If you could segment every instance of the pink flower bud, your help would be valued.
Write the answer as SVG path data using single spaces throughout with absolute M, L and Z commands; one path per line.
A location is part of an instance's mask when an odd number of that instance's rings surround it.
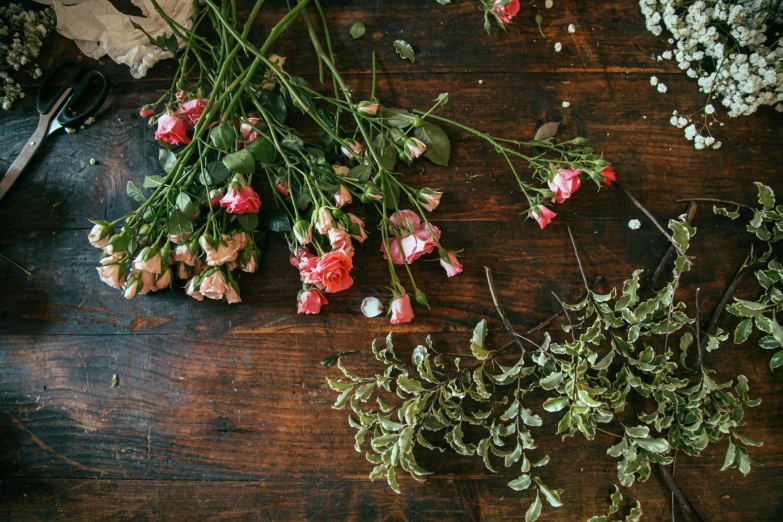
M 357 111 L 369 115 L 376 115 L 379 109 L 379 105 L 380 104 L 366 101 L 361 101 L 357 106 Z
M 154 110 L 150 108 L 141 108 L 139 112 L 140 117 L 144 118 L 147 117 L 151 116 L 154 112 Z
M 462 272 L 463 270 L 463 266 L 458 260 L 454 252 L 450 252 L 446 255 L 442 255 L 440 259 L 440 264 L 446 271 L 448 277 L 452 277 Z
M 194 298 L 199 301 L 203 301 L 204 297 L 199 290 L 199 286 L 198 277 L 194 277 L 188 281 L 186 288 L 186 294 Z
M 126 271 L 126 266 L 125 262 L 119 262 L 117 259 L 110 255 L 101 259 L 100 262 L 102 266 L 97 268 L 101 281 L 118 290 L 125 281 Z
M 363 145 L 355 140 L 351 139 L 348 139 L 344 141 L 348 147 L 342 146 L 341 149 L 344 155 L 350 159 L 356 159 L 357 156 L 360 156 L 363 150 Z
M 612 182 L 616 181 L 616 174 L 614 170 L 614 166 L 610 165 L 601 170 L 600 174 L 603 178 L 600 182 L 606 185 L 609 186 L 613 183 Z
M 295 224 L 294 223 L 293 232 L 297 241 L 302 245 L 306 245 L 312 241 L 312 229 L 307 221 L 299 219 Z
M 393 300 L 391 304 L 391 308 L 392 316 L 390 322 L 393 324 L 406 323 L 411 321 L 414 316 L 409 297 L 407 294 Z
M 188 93 L 184 91 L 180 91 L 176 93 L 176 99 L 181 102 L 185 100 L 187 98 L 188 94 Z
M 443 192 L 427 188 L 419 190 L 417 199 L 420 204 L 424 208 L 429 212 L 431 212 L 435 210 L 439 204 L 442 196 L 442 193 Z
M 405 140 L 403 147 L 410 158 L 415 159 L 421 156 L 426 150 L 427 146 L 423 142 L 416 138 L 409 138 Z
M 540 205 L 534 209 L 530 211 L 530 217 L 538 222 L 541 229 L 544 229 L 553 219 L 557 214 L 549 209 L 543 205 Z
M 350 192 L 344 185 L 340 185 L 340 189 L 334 196 L 335 202 L 337 207 L 342 207 L 352 202 L 352 196 Z
M 262 203 L 259 195 L 249 185 L 243 185 L 239 188 L 236 186 L 231 186 L 226 194 L 220 201 L 221 207 L 225 208 L 227 213 L 234 214 L 254 213 L 258 211 Z
M 109 243 L 113 231 L 111 226 L 106 222 L 99 222 L 93 226 L 88 236 L 88 239 L 91 245 L 97 248 L 105 248 Z
M 298 314 L 316 314 L 320 313 L 322 305 L 328 304 L 328 301 L 321 291 L 314 289 L 302 291 L 299 295 L 297 310 Z
M 320 207 L 318 211 L 318 215 L 316 225 L 316 229 L 320 234 L 325 235 L 332 229 L 333 225 L 333 218 L 331 213 L 328 207 Z

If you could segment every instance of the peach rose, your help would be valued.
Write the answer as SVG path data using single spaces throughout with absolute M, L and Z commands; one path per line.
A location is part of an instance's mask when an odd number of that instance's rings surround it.
M 363 145 L 355 140 L 351 139 L 347 139 L 345 142 L 347 146 L 341 146 L 341 150 L 345 156 L 350 159 L 354 159 L 358 156 L 360 156 L 363 150 Z
M 150 248 L 144 248 L 133 261 L 133 268 L 140 271 L 147 271 L 154 274 L 160 274 L 162 269 L 162 259 L 160 253 L 149 249 Z
M 118 290 L 125 281 L 126 264 L 117 261 L 113 256 L 108 256 L 100 259 L 101 267 L 97 267 L 101 281 Z
M 344 252 L 338 250 L 324 254 L 318 261 L 315 272 L 323 287 L 326 292 L 333 293 L 347 289 L 352 285 L 353 281 L 349 273 L 352 267 L 352 262 L 350 257 Z
M 228 290 L 228 286 L 223 273 L 219 270 L 215 270 L 202 278 L 199 287 L 200 293 L 205 297 L 217 300 L 222 299 Z
M 322 306 L 329 303 L 321 291 L 313 289 L 302 291 L 299 296 L 297 311 L 300 314 L 319 314 Z
M 172 271 L 170 267 L 166 267 L 162 274 L 158 276 L 157 280 L 155 282 L 156 289 L 159 290 L 163 289 L 169 286 L 171 282 L 172 278 Z
M 332 248 L 337 251 L 341 251 L 350 257 L 353 257 L 354 253 L 354 249 L 352 243 L 350 234 L 341 228 L 333 228 L 329 230 L 328 235 Z
M 112 229 L 107 222 L 101 222 L 94 225 L 88 235 L 88 239 L 91 245 L 97 248 L 104 248 L 108 245 L 112 235 Z
M 203 296 L 199 290 L 199 286 L 197 283 L 197 278 L 195 277 L 188 281 L 188 283 L 186 286 L 186 294 L 194 298 L 199 301 L 203 301 Z
M 174 262 L 184 263 L 186 265 L 191 266 L 195 265 L 196 256 L 191 252 L 189 244 L 179 244 L 175 250 L 173 257 Z
M 365 228 L 365 221 L 360 218 L 354 214 L 348 213 L 348 216 L 353 224 L 357 225 L 359 229 L 359 234 L 351 234 L 351 237 L 362 243 L 368 238 Z
M 333 218 L 329 208 L 325 207 L 321 207 L 318 211 L 316 226 L 316 230 L 322 235 L 326 235 L 333 226 Z
M 337 207 L 342 207 L 352 202 L 352 196 L 350 192 L 344 185 L 340 185 L 340 188 L 338 192 L 334 194 L 335 203 Z
M 440 202 L 442 195 L 441 191 L 434 190 L 427 188 L 419 190 L 417 199 L 420 204 L 424 208 L 429 212 L 433 212 Z
M 235 281 L 227 285 L 225 296 L 228 304 L 233 304 L 241 302 L 241 300 Z

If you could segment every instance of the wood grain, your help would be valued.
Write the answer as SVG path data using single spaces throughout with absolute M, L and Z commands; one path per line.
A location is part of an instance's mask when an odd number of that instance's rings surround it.
M 320 359 L 340 349 L 357 349 L 347 360 L 360 375 L 378 371 L 368 344 L 392 329 L 385 318 L 365 319 L 358 310 L 363 296 L 386 296 L 386 275 L 376 232 L 355 254 L 355 287 L 334 296 L 320 316 L 296 316 L 297 272 L 288 265 L 286 244 L 272 239 L 258 274 L 243 275 L 241 306 L 190 300 L 180 288 L 128 301 L 96 277 L 97 251 L 87 243 L 88 217 L 116 218 L 132 208 L 123 186 L 159 172 L 153 132 L 136 114 L 140 105 L 158 97 L 173 73 L 173 61 L 159 63 L 144 80 L 131 80 L 125 65 L 84 60 L 110 74 L 115 86 L 96 123 L 74 135 L 54 135 L 0 206 L 0 252 L 34 273 L 30 277 L 0 258 L 0 517 L 11 520 L 71 519 L 458 520 L 519 520 L 530 499 L 505 486 L 515 475 L 507 469 L 492 475 L 478 459 L 425 451 L 416 458 L 435 475 L 423 485 L 402 477 L 402 496 L 366 478 L 372 466 L 353 447 L 353 433 L 324 380 L 338 371 L 320 367 Z M 561 137 L 585 136 L 615 164 L 624 184 L 663 222 L 684 212 L 683 196 L 719 197 L 754 204 L 753 181 L 766 182 L 783 195 L 778 169 L 783 160 L 781 115 L 768 109 L 716 129 L 724 149 L 698 153 L 668 121 L 673 109 L 691 113 L 704 98 L 673 63 L 651 60 L 649 53 L 666 49 L 665 39 L 647 34 L 637 1 L 589 2 L 558 0 L 552 10 L 525 5 L 508 32 L 484 36 L 475 2 L 464 0 L 446 6 L 415 0 L 384 2 L 334 0 L 326 7 L 338 61 L 356 95 L 369 92 L 371 53 L 376 50 L 381 67 L 378 93 L 387 106 L 427 108 L 441 91 L 451 92 L 450 101 L 439 113 L 497 135 L 526 139 L 545 121 L 562 121 Z M 551 290 L 567 300 L 578 295 L 582 286 L 565 226 L 572 227 L 588 277 L 603 276 L 602 290 L 622 282 L 635 267 L 653 271 L 670 245 L 617 188 L 582 187 L 545 231 L 521 220 L 522 200 L 501 158 L 479 140 L 448 128 L 454 145 L 451 166 L 404 173 L 412 185 L 444 188 L 444 201 L 432 217 L 448 246 L 463 250 L 464 274 L 449 280 L 436 263 L 418 263 L 412 268 L 433 309 L 417 309 L 415 322 L 394 327 L 395 343 L 404 358 L 429 334 L 444 351 L 466 354 L 468 334 L 479 320 L 488 319 L 494 347 L 509 341 L 489 298 L 483 266 L 492 268 L 499 298 L 515 328 L 532 327 L 557 308 Z M 740 348 L 728 342 L 704 360 L 724 380 L 743 373 L 762 405 L 746 411 L 744 434 L 766 442 L 751 455 L 765 464 L 743 478 L 737 471 L 719 472 L 726 445 L 711 446 L 700 459 L 678 456 L 675 478 L 707 521 L 783 519 L 778 487 L 783 476 L 783 451 L 780 377 L 767 369 L 771 354 L 750 342 Z M 604 454 L 610 438 L 558 440 L 554 415 L 538 410 L 546 424 L 534 433 L 541 453 L 553 459 L 540 473 L 547 485 L 565 488 L 563 509 L 545 509 L 541 520 L 582 520 L 607 511 L 611 484 L 617 482 L 614 460 Z M 698 204 L 693 270 L 685 277 L 681 297 L 691 304 L 697 285 L 709 316 L 750 248 L 743 224 L 712 215 L 710 204 Z M 11 163 L 38 119 L 30 98 L 0 116 L 0 163 Z M 321 89 L 302 28 L 294 28 L 274 49 L 289 58 L 286 67 Z M 622 493 L 642 502 L 646 520 L 671 520 L 670 496 L 656 475 Z M 73 43 L 56 35 L 40 60 L 45 65 L 78 53 Z M 253 33 L 256 39 L 286 11 L 283 0 L 270 0 Z M 415 65 L 398 58 L 391 43 L 400 37 L 410 42 L 418 52 Z M 355 42 L 347 31 L 357 19 L 367 24 L 367 36 Z M 737 295 L 755 298 L 754 278 L 746 276 Z M 664 96 L 649 85 L 649 77 L 656 74 L 670 89 Z M 543 40 L 532 20 L 539 10 L 545 16 Z M 732 328 L 737 319 L 724 314 L 718 326 Z M 631 232 L 626 223 L 633 218 L 642 220 L 642 229 Z

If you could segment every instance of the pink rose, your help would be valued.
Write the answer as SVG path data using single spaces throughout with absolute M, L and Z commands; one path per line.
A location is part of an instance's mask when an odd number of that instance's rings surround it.
M 544 229 L 552 220 L 557 214 L 549 209 L 543 205 L 539 205 L 538 207 L 530 211 L 530 217 L 537 221 L 541 229 Z
M 238 191 L 236 186 L 231 186 L 226 194 L 220 201 L 220 206 L 226 208 L 226 213 L 235 214 L 253 213 L 258 212 L 261 205 L 261 201 L 259 195 L 250 186 L 244 185 Z
M 606 185 L 609 186 L 613 183 L 612 182 L 616 181 L 616 174 L 614 170 L 614 166 L 607 166 L 599 172 L 603 178 L 600 182 Z
M 217 300 L 222 299 L 226 293 L 228 288 L 224 275 L 220 270 L 216 270 L 202 278 L 199 288 L 200 293 L 205 297 Z
M 495 0 L 495 6 L 492 10 L 496 13 L 499 13 L 499 17 L 501 22 L 505 24 L 510 24 L 513 17 L 518 13 L 520 9 L 520 5 L 519 0 L 511 0 L 504 6 L 500 6 L 503 0 Z
M 402 210 L 391 216 L 390 220 L 394 225 L 389 227 L 393 235 L 400 234 L 400 240 L 396 237 L 389 240 L 389 252 L 387 253 L 384 244 L 380 246 L 385 258 L 391 257 L 394 264 L 410 264 L 423 255 L 431 253 L 438 244 L 441 234 L 440 230 L 435 225 L 422 223 L 418 215 L 410 210 Z
M 172 145 L 191 143 L 191 139 L 187 136 L 187 128 L 185 122 L 181 119 L 174 115 L 167 113 L 158 118 L 158 126 L 155 135 L 155 140 L 161 140 Z
M 434 190 L 427 188 L 423 188 L 418 193 L 418 201 L 424 209 L 425 208 L 428 212 L 433 212 L 440 202 L 442 196 L 442 192 Z
M 113 256 L 108 256 L 100 259 L 101 267 L 97 267 L 101 281 L 118 290 L 125 281 L 126 264 L 118 262 Z
M 138 292 L 141 294 L 146 294 L 150 292 L 156 292 L 158 289 L 156 285 L 156 275 L 146 270 L 137 271 L 136 269 L 132 269 L 131 273 L 133 276 L 135 272 L 140 278 L 142 285 L 142 289 Z
M 421 156 L 426 151 L 427 147 L 422 141 L 416 138 L 409 138 L 404 141 L 403 146 L 406 153 L 410 158 L 415 159 Z
M 193 130 L 204 111 L 207 103 L 207 99 L 200 98 L 198 99 L 194 99 L 183 103 L 176 113 L 181 116 L 187 129 L 189 130 Z
M 318 290 L 306 290 L 300 293 L 297 311 L 300 314 L 319 314 L 322 306 L 329 303 L 328 302 L 324 295 Z
M 341 228 L 333 228 L 328 231 L 328 236 L 333 250 L 341 251 L 350 257 L 353 257 L 354 253 L 354 249 L 352 243 L 350 234 Z
M 179 244 L 175 250 L 173 257 L 174 262 L 178 262 L 190 266 L 194 266 L 195 264 L 196 256 L 191 252 L 189 244 Z
M 188 234 L 174 235 L 169 235 L 169 238 L 171 242 L 175 244 L 179 244 L 191 238 L 193 234 L 191 233 L 186 233 Z
M 455 276 L 463 271 L 463 265 L 459 262 L 455 253 L 451 252 L 446 256 L 442 256 L 440 259 L 440 264 L 446 271 L 448 277 Z
M 338 192 L 334 194 L 334 197 L 337 207 L 342 207 L 352 202 L 352 196 L 350 192 L 344 185 L 340 185 L 340 188 Z
M 392 316 L 390 322 L 393 324 L 406 323 L 411 321 L 414 315 L 410 302 L 410 297 L 406 294 L 392 301 L 391 308 Z
M 275 186 L 276 191 L 284 197 L 288 197 L 289 196 L 289 192 L 288 187 L 289 187 L 289 183 L 286 179 Z
M 577 169 L 570 168 L 568 169 L 562 169 L 557 172 L 553 179 L 548 181 L 549 188 L 555 195 L 551 202 L 562 203 L 572 195 L 581 185 L 581 181 L 579 177 L 582 171 Z
M 183 101 L 187 98 L 188 94 L 188 93 L 184 91 L 180 91 L 176 93 L 176 99 L 181 102 L 182 101 Z
M 186 294 L 194 298 L 199 301 L 203 301 L 204 296 L 200 293 L 199 288 L 196 284 L 196 278 L 194 277 L 188 281 L 186 288 Z
M 308 251 L 304 249 L 300 249 L 299 254 L 299 259 L 295 256 L 291 256 L 291 263 L 299 269 L 300 273 L 300 280 L 308 284 L 321 285 L 320 276 L 316 270 L 319 262 L 319 258 Z
M 339 292 L 348 288 L 352 285 L 353 281 L 349 273 L 352 267 L 352 261 L 350 257 L 340 250 L 326 253 L 318 261 L 315 272 L 323 287 L 326 292 L 331 293 Z
M 341 150 L 344 155 L 350 159 L 354 159 L 359 156 L 360 156 L 363 150 L 363 145 L 355 140 L 351 139 L 348 139 L 344 141 L 348 147 L 342 145 Z
M 258 126 L 260 119 L 256 113 L 250 113 L 246 123 L 241 123 L 239 129 L 242 136 L 246 144 L 253 142 L 258 136 L 258 132 L 252 126 Z

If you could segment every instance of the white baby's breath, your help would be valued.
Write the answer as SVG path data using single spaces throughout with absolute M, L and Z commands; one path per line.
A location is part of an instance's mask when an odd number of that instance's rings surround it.
M 576 32 L 576 29 L 574 24 L 569 24 L 568 29 L 568 33 L 572 34 Z
M 554 48 L 555 52 L 560 52 L 562 49 L 562 45 L 560 42 L 556 42 L 554 45 Z

